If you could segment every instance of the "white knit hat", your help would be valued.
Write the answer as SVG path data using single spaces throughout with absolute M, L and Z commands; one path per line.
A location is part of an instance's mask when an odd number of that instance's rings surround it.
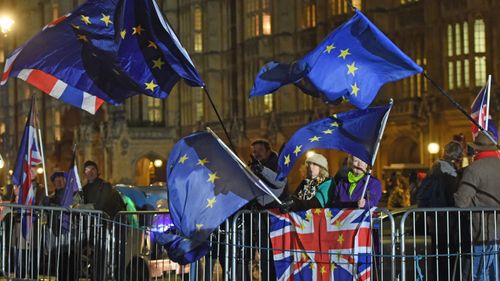
M 315 153 L 306 159 L 306 163 L 311 162 L 309 163 L 313 163 L 323 168 L 327 171 L 329 170 L 328 167 L 328 162 L 326 158 L 323 155 Z

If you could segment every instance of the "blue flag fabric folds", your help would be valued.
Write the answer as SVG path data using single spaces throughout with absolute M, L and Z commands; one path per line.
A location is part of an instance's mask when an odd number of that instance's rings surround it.
M 191 86 L 205 86 L 187 53 L 168 24 L 164 19 L 159 8 L 154 0 L 89 0 L 71 13 L 53 22 L 18 49 L 7 59 L 1 83 L 6 84 L 8 77 L 18 77 L 57 99 L 88 111 L 93 114 L 104 101 L 113 104 L 120 104 L 128 97 L 139 94 L 165 99 L 174 85 L 182 78 Z
M 169 200 L 169 208 L 173 222 L 178 231 L 177 234 L 164 235 L 158 238 L 169 248 L 169 257 L 175 261 L 183 264 L 194 261 L 208 252 L 208 237 L 223 222 L 231 215 L 255 197 L 263 194 L 247 171 L 233 158 L 212 134 L 205 132 L 198 132 L 184 138 L 177 143 L 171 152 L 168 160 L 167 177 Z
M 280 172 L 277 179 L 284 179 L 286 177 L 302 154 L 311 149 L 337 149 L 351 154 L 361 159 L 367 163 L 371 163 L 375 148 L 375 144 L 384 118 L 392 106 L 392 103 L 387 105 L 349 111 L 318 120 L 299 129 L 290 139 L 286 144 L 279 157 L 278 162 Z
M 386 83 L 395 81 L 422 72 L 422 68 L 405 54 L 358 10 L 354 16 L 324 39 L 316 48 L 298 61 L 289 65 L 272 62 L 263 67 L 257 76 L 250 94 L 250 97 L 268 94 L 273 92 L 283 85 L 293 83 L 307 94 L 315 96 L 321 95 L 326 101 L 334 102 L 341 98 L 349 100 L 355 106 L 362 109 L 367 108 L 373 100 L 382 86 Z M 303 87 L 302 82 L 307 82 L 307 87 Z

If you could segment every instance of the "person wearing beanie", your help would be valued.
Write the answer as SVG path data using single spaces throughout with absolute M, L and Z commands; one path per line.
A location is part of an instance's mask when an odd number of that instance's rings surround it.
M 484 208 L 491 208 L 500 206 L 500 188 L 498 187 L 500 180 L 500 152 L 497 143 L 492 142 L 485 132 L 480 132 L 472 143 L 467 144 L 473 148 L 475 152 L 472 164 L 465 168 L 457 190 L 454 194 L 454 199 L 456 207 L 463 208 L 471 208 L 475 207 Z M 468 261 L 463 262 L 462 275 L 462 280 L 499 280 L 500 272 L 496 259 L 498 236 L 496 226 L 500 225 L 500 220 L 498 214 L 492 211 L 487 211 L 483 212 L 473 212 L 470 219 L 472 226 L 472 262 Z M 470 260 L 470 254 L 466 257 Z
M 368 180 L 366 171 L 367 173 L 368 164 L 362 160 L 352 155 L 348 155 L 348 165 L 349 169 L 347 175 L 338 178 L 338 181 L 335 188 L 332 189 L 332 193 L 330 196 L 331 200 L 328 207 L 341 208 L 363 208 L 367 209 L 378 206 L 382 193 L 381 183 L 378 179 L 372 176 Z M 364 197 L 361 198 L 365 184 L 367 179 L 368 183 Z
M 307 174 L 306 178 L 300 183 L 293 195 L 286 199 L 282 208 L 282 211 L 294 211 L 305 210 L 315 208 L 324 208 L 329 201 L 329 196 L 331 193 L 330 189 L 334 186 L 334 181 L 329 174 L 328 163 L 327 159 L 323 155 L 315 153 L 308 157 L 305 162 Z

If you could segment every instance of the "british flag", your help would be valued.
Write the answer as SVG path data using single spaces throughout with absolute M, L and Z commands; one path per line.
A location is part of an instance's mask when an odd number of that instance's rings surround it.
M 270 216 L 272 225 L 270 233 L 274 256 L 274 261 L 278 280 L 370 280 L 371 274 L 371 245 L 370 210 L 356 209 L 312 209 L 307 211 L 282 214 L 278 211 L 270 210 Z
M 12 177 L 13 185 L 20 186 L 18 204 L 32 206 L 35 199 L 35 191 L 32 184 L 31 167 L 42 163 L 42 159 L 37 140 L 36 125 L 36 112 L 34 98 L 33 99 L 26 123 L 23 135 L 17 157 L 15 168 Z M 25 235 L 31 224 L 31 219 L 26 220 L 26 217 L 23 217 L 23 234 Z M 29 211 L 28 217 L 32 217 Z
M 488 90 L 488 85 L 484 86 L 476 97 L 471 106 L 471 116 L 474 120 L 478 122 L 479 125 L 489 132 L 490 132 L 494 139 L 498 141 L 498 132 L 497 128 L 493 124 L 492 118 L 488 111 L 488 107 L 489 107 L 487 94 Z M 475 139 L 479 132 L 479 128 L 472 123 L 471 131 L 472 130 L 473 139 Z M 487 118 L 488 120 L 488 125 L 486 123 Z M 488 114 L 488 118 L 486 117 Z

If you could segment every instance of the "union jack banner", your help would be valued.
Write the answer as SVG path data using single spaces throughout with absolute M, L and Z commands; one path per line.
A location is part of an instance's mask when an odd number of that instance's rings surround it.
M 12 177 L 13 185 L 20 186 L 18 204 L 30 206 L 33 205 L 35 198 L 35 191 L 32 184 L 31 167 L 42 163 L 42 159 L 39 147 L 38 146 L 38 140 L 36 130 L 36 112 L 34 98 L 33 96 L 31 107 L 26 123 L 23 135 L 17 157 L 15 168 Z M 25 215 L 22 222 L 23 228 L 23 234 L 25 237 L 30 228 L 32 220 L 31 210 L 27 210 L 27 216 L 31 219 L 27 219 Z
M 476 97 L 471 106 L 471 116 L 474 120 L 478 122 L 478 124 L 486 130 L 489 131 L 492 136 L 495 140 L 498 140 L 498 131 L 493 122 L 492 117 L 489 113 L 487 108 L 489 107 L 487 94 L 488 90 L 489 84 L 486 84 L 481 90 Z M 479 128 L 473 124 L 471 124 L 471 128 L 473 137 L 474 140 L 476 138 L 479 132 Z M 488 123 L 485 121 L 488 120 Z
M 278 211 L 270 210 L 271 228 L 270 235 L 273 248 L 273 256 L 278 280 L 370 280 L 371 272 L 371 240 L 370 215 L 372 211 L 361 209 L 313 209 L 306 211 L 282 214 Z

